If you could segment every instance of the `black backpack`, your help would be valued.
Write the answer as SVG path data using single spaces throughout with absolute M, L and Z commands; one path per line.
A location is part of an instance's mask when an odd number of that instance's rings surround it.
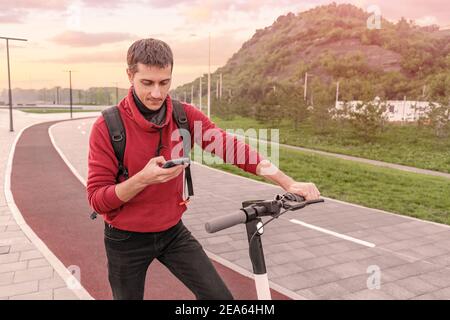
M 126 142 L 126 134 L 120 114 L 120 112 L 117 106 L 113 106 L 101 111 L 107 125 L 111 141 L 118 163 L 118 172 L 116 176 L 116 183 L 119 183 L 120 176 L 123 176 L 127 180 L 129 177 L 128 169 L 123 164 Z M 172 100 L 173 109 L 172 114 L 178 127 L 178 128 L 186 130 L 185 132 L 190 132 L 189 125 L 185 111 L 180 101 L 176 100 Z M 190 165 L 185 170 L 185 175 L 189 197 L 194 195 Z M 184 136 L 181 130 L 181 134 L 183 142 L 183 157 L 190 157 L 191 144 L 191 140 Z M 98 213 L 94 211 L 91 214 L 91 219 L 96 219 Z

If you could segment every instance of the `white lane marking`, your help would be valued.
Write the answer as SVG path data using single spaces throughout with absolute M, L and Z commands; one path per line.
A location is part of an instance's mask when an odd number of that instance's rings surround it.
M 359 244 L 365 246 L 372 248 L 375 247 L 375 244 L 355 238 L 326 229 L 313 225 L 300 221 L 296 219 L 290 219 L 289 221 L 293 223 L 298 224 L 317 231 L 332 235 L 339 238 Z
M 62 151 L 57 145 L 53 134 L 53 128 L 59 124 L 61 123 L 57 123 L 49 127 L 48 132 L 51 142 L 54 148 L 71 171 L 83 185 L 84 186 L 86 187 L 86 181 L 78 172 L 72 164 L 71 164 Z
M 7 204 L 16 222 L 26 236 L 43 255 L 53 268 L 66 284 L 71 283 L 79 284 L 78 280 L 73 275 L 68 269 L 36 234 L 26 222 L 22 214 L 16 204 L 11 189 L 12 166 L 16 147 L 19 140 L 25 130 L 40 123 L 35 123 L 21 129 L 14 141 L 10 151 L 5 172 L 5 178 L 4 191 Z M 73 288 L 69 288 L 80 300 L 95 300 L 81 284 L 78 286 Z

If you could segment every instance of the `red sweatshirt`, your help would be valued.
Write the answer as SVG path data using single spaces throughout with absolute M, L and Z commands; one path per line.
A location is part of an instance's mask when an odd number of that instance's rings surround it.
M 119 229 L 140 232 L 156 232 L 166 230 L 177 223 L 186 209 L 186 205 L 180 205 L 183 197 L 183 175 L 164 183 L 150 185 L 129 201 L 124 202 L 118 198 L 115 191 L 116 183 L 115 178 L 118 171 L 118 162 L 115 155 L 104 118 L 100 116 L 93 125 L 90 136 L 89 147 L 87 193 L 90 206 L 103 217 L 105 221 Z M 119 103 L 119 109 L 126 132 L 126 147 L 124 157 L 124 165 L 128 169 L 130 177 L 142 170 L 149 161 L 155 155 L 159 140 L 159 129 L 162 130 L 162 148 L 160 154 L 167 160 L 171 159 L 171 150 L 180 142 L 171 140 L 171 135 L 173 131 L 178 129 L 172 114 L 172 105 L 171 98 L 167 95 L 166 102 L 167 109 L 165 122 L 160 126 L 147 121 L 139 111 L 133 98 L 131 87 L 127 96 Z M 224 152 L 215 152 L 220 157 L 248 172 L 255 174 L 257 165 L 263 159 L 260 155 L 244 143 L 230 136 L 207 118 L 203 113 L 193 106 L 188 104 L 183 104 L 190 127 L 190 131 L 194 136 L 194 121 L 201 121 L 203 133 L 209 129 L 216 129 L 222 135 Z M 234 156 L 227 155 L 225 159 L 227 139 L 234 139 Z M 240 148 L 245 148 L 245 161 L 238 160 L 236 154 Z M 215 139 L 205 138 L 201 145 L 203 149 L 207 148 Z M 256 163 L 249 165 L 249 159 L 257 159 Z M 193 176 L 194 188 L 195 190 L 195 176 Z M 181 149 L 178 144 L 177 150 Z

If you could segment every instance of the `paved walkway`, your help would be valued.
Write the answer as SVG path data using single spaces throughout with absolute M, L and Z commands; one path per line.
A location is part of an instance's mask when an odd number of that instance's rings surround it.
M 266 228 L 263 240 L 271 286 L 291 298 L 301 299 L 450 299 L 450 227 L 426 222 L 335 201 L 329 200 L 325 203 L 281 217 Z M 282 190 L 273 186 L 238 177 L 199 165 L 193 165 L 193 173 L 197 195 L 182 219 L 213 259 L 241 274 L 249 275 L 251 271 L 244 225 L 238 226 L 211 235 L 205 232 L 204 223 L 213 217 L 236 211 L 242 200 L 258 198 L 271 198 Z M 53 266 L 55 261 L 40 252 L 30 241 L 13 218 L 2 193 L 0 200 L 0 298 L 29 298 L 52 299 L 79 298 L 80 293 L 69 289 Z M 81 181 L 86 178 L 87 141 L 93 120 L 75 120 L 57 124 L 51 130 L 55 144 L 70 164 Z M 16 133 L 1 136 L 2 162 L 1 173 L 5 172 L 6 160 Z M 36 118 L 17 115 L 17 128 L 42 121 Z M 380 270 L 380 289 L 368 289 L 368 283 L 377 284 L 377 274 L 371 274 L 372 270 Z M 7 133 L 7 114 L 0 109 L 1 129 Z M 63 254 L 70 255 L 79 244 L 75 241 L 65 252 L 56 254 L 58 258 L 64 260 Z M 42 215 L 34 218 L 42 224 L 50 221 L 48 216 Z M 47 200 L 40 199 L 35 202 L 37 208 Z M 82 231 L 75 224 L 72 229 L 74 233 Z M 25 181 L 18 170 L 17 181 Z M 48 150 L 36 148 L 42 152 Z M 246 284 L 250 288 L 251 281 Z
M 450 298 L 450 227 L 331 200 L 324 204 L 313 206 L 280 218 L 266 227 L 263 239 L 269 276 L 273 285 L 284 287 L 292 298 L 332 299 L 365 299 L 369 298 L 392 299 Z M 243 200 L 259 198 L 269 199 L 282 192 L 281 188 L 239 177 L 198 165 L 193 165 L 196 196 L 183 219 L 208 252 L 232 263 L 237 269 L 251 272 L 244 226 L 237 226 L 212 235 L 205 232 L 204 223 L 213 217 L 236 211 Z M 87 167 L 84 160 L 87 154 L 86 143 L 87 135 L 81 131 L 89 132 L 91 119 L 80 127 L 80 120 L 56 125 L 52 130 L 55 140 L 80 176 L 86 178 Z M 373 290 L 367 289 L 367 281 L 370 275 L 367 271 L 370 266 L 378 267 L 381 272 L 381 288 Z M 291 219 L 297 220 L 304 224 L 292 223 Z M 367 243 L 375 245 L 370 247 Z
M 49 129 L 55 122 L 46 122 L 29 128 L 24 131 L 17 144 L 14 159 L 11 179 L 12 183 L 12 192 L 15 196 L 15 202 L 25 219 L 28 225 L 65 266 L 76 271 L 84 288 L 96 299 L 112 299 L 111 292 L 108 282 L 107 263 L 103 240 L 103 233 L 104 225 L 101 218 L 95 221 L 90 220 L 89 216 L 92 211 L 88 206 L 85 188 L 71 171 L 55 149 L 49 136 Z M 151 265 L 147 275 L 147 280 L 145 294 L 145 299 L 168 299 L 177 300 L 194 298 L 193 294 L 160 263 L 156 259 Z M 216 267 L 229 286 L 236 299 L 256 299 L 256 291 L 249 289 L 253 284 L 250 278 L 244 276 L 216 262 Z M 273 291 L 274 298 L 281 299 L 288 298 Z M 73 141 L 65 140 L 64 145 Z M 83 129 L 79 132 L 83 135 Z
M 1 179 L 0 190 L 0 299 L 72 299 L 89 298 L 78 290 L 69 289 L 66 282 L 67 272 L 61 274 L 57 272 L 50 262 L 55 263 L 55 257 L 42 250 L 39 240 L 33 237 L 33 231 L 26 227 L 17 215 L 13 215 L 13 205 L 10 200 L 10 190 L 5 190 L 6 176 L 10 170 L 8 163 L 11 148 L 21 130 L 31 125 L 45 121 L 68 119 L 68 114 L 37 114 L 25 113 L 14 110 L 13 116 L 15 132 L 9 132 L 9 110 L 0 110 L 0 175 Z M 74 113 L 74 118 L 92 116 L 92 113 Z

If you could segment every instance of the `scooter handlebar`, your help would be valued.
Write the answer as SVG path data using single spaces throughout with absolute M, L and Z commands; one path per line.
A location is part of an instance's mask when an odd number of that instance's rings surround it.
M 245 223 L 246 223 L 247 219 L 247 214 L 243 211 L 241 209 L 241 211 L 223 216 L 215 218 L 209 221 L 205 224 L 205 228 L 208 233 L 214 233 L 221 230 L 231 227 L 238 224 Z

